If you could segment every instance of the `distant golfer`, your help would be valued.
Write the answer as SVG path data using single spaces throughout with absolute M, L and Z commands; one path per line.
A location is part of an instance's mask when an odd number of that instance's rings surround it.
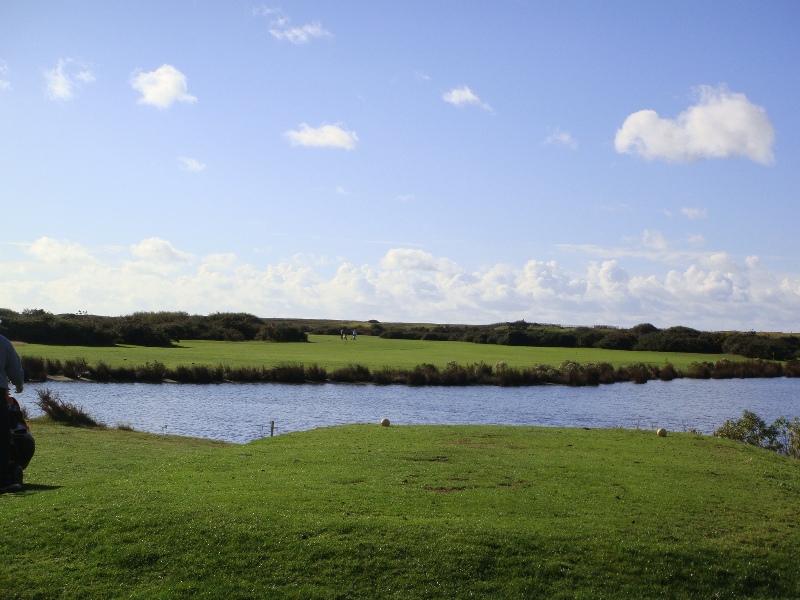
M 352 340 L 356 340 L 356 337 L 357 333 L 355 329 L 354 329 L 352 333 Z
M 10 383 L 14 384 L 16 393 L 22 393 L 24 376 L 19 357 L 11 342 L 0 334 L 0 493 L 22 490 L 20 485 L 14 483 L 9 467 L 11 442 L 9 404 L 6 399 Z

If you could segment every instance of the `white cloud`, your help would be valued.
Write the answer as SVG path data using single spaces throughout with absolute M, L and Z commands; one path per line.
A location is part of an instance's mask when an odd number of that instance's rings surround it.
M 175 249 L 170 242 L 158 238 L 152 237 L 141 241 L 139 244 L 132 245 L 130 249 L 133 255 L 145 261 L 163 263 L 189 263 L 192 259 L 192 255 Z
M 135 71 L 131 79 L 131 87 L 142 94 L 137 103 L 153 105 L 160 109 L 168 108 L 177 101 L 191 103 L 196 102 L 197 98 L 187 93 L 187 79 L 185 75 L 171 65 L 165 64 L 154 71 L 149 72 Z
M 646 229 L 643 233 L 642 238 L 642 243 L 644 247 L 656 250 L 665 250 L 669 248 L 669 243 L 665 237 L 659 232 L 655 230 Z
M 443 94 L 442 99 L 447 102 L 459 107 L 467 105 L 471 105 L 478 106 L 490 112 L 494 112 L 492 108 L 489 104 L 484 102 L 476 95 L 472 91 L 468 86 L 465 85 L 459 88 L 454 88 Z
M 202 171 L 206 168 L 206 164 L 200 162 L 193 158 L 185 157 L 178 157 L 181 169 L 191 172 L 198 173 Z
M 707 217 L 707 209 L 693 208 L 685 207 L 681 209 L 682 214 L 691 220 L 703 219 Z
M 72 241 L 42 238 L 28 245 L 5 245 L 2 268 L 4 306 L 17 310 L 34 305 L 55 312 L 69 312 L 79 308 L 97 314 L 126 314 L 140 310 L 183 310 L 204 315 L 216 311 L 245 311 L 260 315 L 315 318 L 374 318 L 384 321 L 459 323 L 485 323 L 519 320 L 579 325 L 610 324 L 628 326 L 647 321 L 659 326 L 684 325 L 708 330 L 747 329 L 795 331 L 800 310 L 800 273 L 771 273 L 755 255 L 740 261 L 725 252 L 693 253 L 678 257 L 678 264 L 666 267 L 656 259 L 634 273 L 629 256 L 591 260 L 569 272 L 556 261 L 530 260 L 521 265 L 498 263 L 470 272 L 449 259 L 419 249 L 391 248 L 376 265 L 357 265 L 344 259 L 311 261 L 305 255 L 260 267 L 244 263 L 232 253 L 211 254 L 199 260 L 159 238 L 149 238 L 127 248 L 138 261 L 124 260 L 125 254 L 91 251 Z M 23 259 L 15 262 L 8 257 L 21 248 Z
M 700 101 L 673 119 L 661 118 L 654 110 L 643 110 L 629 115 L 616 135 L 615 146 L 618 153 L 638 154 L 648 159 L 664 159 L 670 161 L 687 161 L 712 158 L 744 157 L 761 164 L 769 164 L 773 162 L 772 144 L 774 140 L 774 130 L 763 108 L 750 102 L 744 94 L 730 92 L 724 87 L 700 86 L 699 91 Z
M 544 143 L 548 145 L 555 144 L 559 144 L 567 147 L 571 149 L 577 149 L 578 145 L 569 132 L 561 131 L 558 127 L 545 139 Z
M 283 40 L 287 40 L 295 44 L 302 44 L 307 43 L 310 39 L 331 36 L 330 32 L 324 29 L 319 21 L 314 22 L 297 27 L 290 27 L 283 22 L 281 22 L 270 28 L 270 32 L 276 39 Z
M 279 9 L 270 8 L 262 5 L 253 11 L 255 15 L 271 18 L 269 32 L 275 39 L 288 41 L 294 44 L 304 44 L 308 42 L 313 38 L 319 38 L 332 36 L 331 32 L 323 28 L 320 22 L 316 21 L 300 26 L 291 26 L 289 17 L 287 16 Z
M 0 91 L 5 90 L 11 89 L 11 83 L 7 78 L 9 74 L 9 70 L 8 66 L 6 62 L 0 59 Z
M 305 123 L 301 123 L 298 130 L 288 130 L 283 134 L 290 142 L 294 146 L 331 147 L 351 150 L 355 148 L 358 142 L 358 138 L 355 132 L 343 129 L 341 125 L 323 125 L 317 128 L 313 128 Z
M 60 59 L 55 68 L 44 71 L 46 83 L 46 92 L 49 98 L 56 100 L 71 100 L 74 96 L 75 90 L 95 80 L 94 76 L 89 68 L 81 63 L 70 58 Z
M 381 261 L 381 266 L 390 270 L 411 270 L 434 271 L 439 270 L 439 266 L 434 256 L 421 250 L 400 248 L 402 249 L 390 249 Z
M 61 263 L 82 262 L 91 260 L 91 256 L 88 250 L 80 244 L 64 240 L 57 240 L 47 237 L 41 237 L 28 247 L 28 253 L 40 260 L 47 263 Z

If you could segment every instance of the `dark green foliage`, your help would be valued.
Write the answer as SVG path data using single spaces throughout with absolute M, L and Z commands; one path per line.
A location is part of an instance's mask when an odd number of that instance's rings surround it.
M 721 427 L 714 432 L 714 436 L 740 441 L 752 445 L 775 451 L 782 451 L 782 444 L 778 441 L 779 433 L 778 423 L 769 426 L 755 413 L 745 410 L 741 418 L 736 420 L 726 420 Z
M 618 350 L 631 350 L 638 339 L 634 334 L 623 331 L 612 331 L 603 336 L 594 346 L 598 348 Z
M 46 388 L 37 390 L 39 398 L 36 402 L 37 406 L 54 421 L 73 426 L 78 426 L 97 427 L 98 423 L 85 412 L 82 408 L 67 402 L 62 401 L 58 393 Z
M 788 360 L 794 357 L 800 348 L 800 340 L 796 337 L 776 337 L 752 333 L 738 333 L 729 335 L 722 344 L 722 351 L 731 354 L 735 354 L 752 358 L 765 358 L 773 360 Z
M 702 332 L 686 327 L 679 326 L 653 332 L 642 334 L 631 348 L 634 350 L 668 352 L 709 353 L 713 354 L 722 352 L 722 335 L 708 332 Z
M 172 345 L 172 340 L 166 330 L 160 327 L 155 327 L 149 324 L 145 321 L 135 317 L 125 317 L 115 320 L 113 329 L 114 333 L 114 342 L 122 344 L 146 346 L 166 347 Z
M 261 341 L 278 342 L 308 342 L 308 338 L 307 333 L 303 331 L 300 327 L 286 324 L 274 324 L 270 323 L 259 330 L 254 339 Z
M 31 343 L 63 345 L 104 346 L 111 345 L 115 342 L 114 333 L 104 328 L 101 322 L 95 319 L 76 315 L 57 316 L 40 310 L 25 311 L 21 314 L 6 310 L 0 325 L 0 333 L 10 339 Z
M 581 348 L 589 348 L 598 347 L 597 343 L 607 335 L 607 331 L 597 328 L 579 327 L 574 329 L 575 337 L 575 346 Z
M 215 313 L 208 316 L 191 316 L 183 312 L 164 312 L 154 313 L 138 312 L 128 316 L 116 317 L 65 314 L 55 315 L 39 309 L 27 310 L 20 313 L 7 309 L 2 309 L 0 333 L 13 340 L 41 344 L 90 346 L 108 346 L 119 344 L 158 347 L 166 347 L 180 339 L 194 339 L 235 341 L 254 340 L 266 327 L 267 321 L 247 313 Z M 275 334 L 266 334 L 262 339 L 279 342 L 308 340 L 301 326 L 290 323 L 278 323 L 274 328 Z
M 791 421 L 785 418 L 779 418 L 773 424 L 768 426 L 757 414 L 745 410 L 742 417 L 735 421 L 726 421 L 713 435 L 732 439 L 757 446 L 796 458 L 800 458 L 800 418 L 796 417 Z

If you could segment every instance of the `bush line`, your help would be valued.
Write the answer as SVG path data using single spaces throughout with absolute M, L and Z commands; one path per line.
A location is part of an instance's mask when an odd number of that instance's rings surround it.
M 386 367 L 372 371 L 364 365 L 352 364 L 329 371 L 316 363 L 309 366 L 292 363 L 281 363 L 273 367 L 240 367 L 196 365 L 180 365 L 172 369 L 159 362 L 148 362 L 143 365 L 112 367 L 101 361 L 92 366 L 83 358 L 62 361 L 27 356 L 21 358 L 27 381 L 42 381 L 59 376 L 79 380 L 108 383 L 146 382 L 151 383 L 172 382 L 202 384 L 233 382 L 244 383 L 370 383 L 380 385 L 449 386 L 488 385 L 511 387 L 552 384 L 578 387 L 623 382 L 645 383 L 650 380 L 667 381 L 678 378 L 705 379 L 800 377 L 800 359 L 783 363 L 758 359 L 736 362 L 725 360 L 692 363 L 686 370 L 678 370 L 672 364 L 656 365 L 642 363 L 616 367 L 606 362 L 581 364 L 567 360 L 557 367 L 539 364 L 524 368 L 510 367 L 501 362 L 491 366 L 483 362 L 463 365 L 450 361 L 442 370 L 433 364 L 420 364 L 411 369 L 398 369 Z

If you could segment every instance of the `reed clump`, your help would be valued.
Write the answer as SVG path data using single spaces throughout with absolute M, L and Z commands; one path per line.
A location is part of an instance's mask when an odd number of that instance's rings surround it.
M 760 359 L 740 361 L 726 360 L 693 362 L 683 371 L 668 363 L 661 365 L 638 363 L 616 367 L 607 362 L 583 363 L 565 361 L 556 367 L 544 364 L 536 364 L 526 367 L 508 366 L 503 360 L 493 365 L 482 362 L 466 364 L 449 361 L 444 368 L 425 362 L 410 368 L 395 368 L 387 366 L 373 370 L 363 364 L 352 364 L 331 370 L 317 364 L 281 363 L 272 367 L 261 366 L 185 365 L 169 368 L 159 361 L 147 362 L 143 365 L 110 366 L 102 361 L 92 365 L 80 357 L 65 361 L 26 356 L 21 359 L 28 381 L 46 381 L 48 377 L 60 376 L 109 383 L 141 382 L 158 383 L 165 381 L 200 384 L 229 382 L 250 383 L 289 383 L 296 384 L 312 382 L 369 383 L 380 385 L 447 386 L 491 385 L 509 387 L 541 385 L 594 386 L 623 382 L 645 383 L 652 380 L 670 381 L 677 378 L 706 379 L 800 377 L 800 360 L 792 360 L 785 363 Z

